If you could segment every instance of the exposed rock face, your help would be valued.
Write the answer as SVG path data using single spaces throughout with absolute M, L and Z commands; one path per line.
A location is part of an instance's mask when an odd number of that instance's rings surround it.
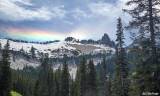
M 115 47 L 115 42 L 111 40 L 110 40 L 109 36 L 105 33 L 101 40 L 99 40 L 99 43 L 109 45 L 111 47 Z

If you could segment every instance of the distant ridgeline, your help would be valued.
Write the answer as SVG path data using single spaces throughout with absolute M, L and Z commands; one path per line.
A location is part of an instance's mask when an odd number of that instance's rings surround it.
M 105 33 L 103 37 L 102 38 L 102 39 L 96 41 L 91 39 L 85 40 L 80 40 L 73 37 L 69 37 L 65 38 L 65 41 L 69 41 L 67 42 L 73 41 L 84 44 L 103 44 L 107 45 L 111 47 L 115 47 L 115 42 L 109 38 L 108 34 Z M 47 44 L 61 41 L 59 40 L 49 41 L 41 42 L 29 41 L 17 39 L 5 38 L 6 39 L 16 42 L 30 43 L 41 44 Z
M 103 44 L 107 45 L 111 47 L 115 47 L 115 42 L 110 39 L 108 35 L 108 34 L 105 33 L 103 37 L 102 38 L 102 39 L 96 41 L 91 39 L 85 40 L 79 40 L 81 41 L 77 40 L 76 39 L 76 38 L 72 37 L 68 37 L 64 40 L 67 41 L 74 41 L 84 44 Z
M 41 42 L 29 41 L 17 39 L 5 38 L 6 39 L 16 42 L 29 43 L 42 44 L 47 44 L 57 42 L 61 41 L 59 40 L 49 41 Z

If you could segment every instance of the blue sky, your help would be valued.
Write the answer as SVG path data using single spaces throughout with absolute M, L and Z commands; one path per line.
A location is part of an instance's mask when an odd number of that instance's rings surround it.
M 122 12 L 122 8 L 126 8 L 125 3 L 125 2 L 129 0 L 0 0 L 0 15 L 1 13 L 0 20 L 0 28 L 1 38 L 3 37 L 7 37 L 11 36 L 12 38 L 12 35 L 7 35 L 4 30 L 5 29 L 6 30 L 10 28 L 15 29 L 13 28 L 24 30 L 22 29 L 35 30 L 41 30 L 45 32 L 49 32 L 51 34 L 58 33 L 63 35 L 66 34 L 66 35 L 59 39 L 63 39 L 68 36 L 73 36 L 78 39 L 92 39 L 96 40 L 100 39 L 103 35 L 105 32 L 109 35 L 112 40 L 115 40 L 117 18 L 120 17 L 122 18 L 124 26 L 127 25 L 129 20 L 130 20 L 130 16 Z M 125 32 L 126 34 L 127 42 L 129 41 L 128 36 L 129 36 L 129 32 Z M 14 36 L 14 38 L 22 39 L 24 39 L 19 36 Z M 27 39 L 32 41 L 32 38 L 27 38 Z M 5 33 L 5 36 L 1 36 L 4 34 Z

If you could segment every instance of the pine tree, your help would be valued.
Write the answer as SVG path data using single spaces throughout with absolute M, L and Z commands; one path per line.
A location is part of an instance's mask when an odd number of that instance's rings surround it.
M 81 66 L 78 66 L 75 79 L 75 87 L 76 85 L 75 90 L 75 96 L 80 96 L 80 70 L 79 72 L 80 68 L 79 67 Z
M 98 96 L 98 85 L 97 78 L 96 69 L 94 65 L 93 60 L 90 60 L 88 65 L 87 74 L 87 85 L 86 90 L 87 88 L 86 96 Z
M 0 74 L 1 72 L 0 83 L 0 96 L 11 96 L 10 91 L 11 93 L 11 76 L 10 61 L 10 56 L 9 52 L 10 54 L 9 48 L 10 44 L 9 46 L 9 40 L 7 40 L 7 43 L 4 48 L 2 56 L 1 66 L 1 70 Z
M 61 79 L 62 71 L 60 67 L 56 70 L 55 74 L 54 83 L 55 81 L 54 88 L 55 92 L 54 90 L 54 96 L 60 96 L 61 94 L 60 95 L 61 91 L 61 87 L 60 89 L 61 85 Z
M 152 65 L 152 61 L 149 59 L 147 58 L 150 58 L 150 54 L 149 50 L 151 46 L 151 44 L 150 40 L 145 40 L 139 44 L 143 48 L 136 48 L 136 51 L 134 59 L 133 58 L 134 62 L 133 61 L 135 68 L 134 72 L 131 77 L 132 78 L 131 87 L 132 85 L 130 94 L 131 96 L 138 95 L 142 95 L 143 92 L 158 92 L 154 90 L 157 88 L 158 88 L 159 84 L 158 86 L 154 81 L 153 83 L 153 73 L 155 69 L 155 66 L 150 66 Z
M 1 42 L 0 45 L 0 52 L 2 48 Z
M 21 94 L 24 96 L 32 96 L 33 95 L 33 91 L 34 85 L 33 87 L 34 83 L 34 79 L 33 79 L 29 77 L 25 74 L 24 75 L 23 70 L 12 70 L 12 90 Z
M 124 41 L 123 27 L 121 22 L 121 18 L 118 19 L 117 30 L 117 37 L 116 42 L 117 40 L 116 49 L 116 56 L 117 58 L 114 71 L 115 71 L 114 73 L 114 77 L 113 84 L 114 82 L 113 89 L 113 96 L 128 96 L 129 87 L 128 83 L 129 83 L 127 79 L 129 71 L 128 73 L 128 62 L 127 64 L 126 59 L 125 54 L 126 56 L 125 49 L 122 47 L 124 47 L 124 43 L 123 39 Z
M 32 46 L 30 51 L 31 53 L 32 58 L 34 59 L 36 56 L 35 52 L 35 48 Z
M 155 58 L 157 54 L 156 49 L 156 42 L 155 38 L 158 31 L 159 33 L 159 25 L 160 27 L 159 22 L 160 22 L 158 18 L 160 18 L 157 16 L 159 16 L 158 14 L 160 13 L 160 9 L 157 8 L 158 5 L 160 5 L 160 0 L 137 0 L 139 1 L 135 0 L 130 0 L 125 4 L 129 6 L 134 4 L 137 5 L 134 9 L 128 10 L 125 9 L 124 11 L 128 13 L 132 16 L 133 20 L 134 21 L 130 21 L 129 26 L 126 27 L 129 29 L 135 28 L 137 29 L 141 29 L 139 28 L 143 27 L 144 31 L 143 33 L 145 34 L 139 34 L 142 35 L 148 35 L 148 31 L 150 33 L 150 37 L 152 44 L 152 54 Z M 156 64 L 156 61 L 155 62 Z
M 107 87 L 108 84 L 106 83 L 108 83 L 107 78 L 108 80 L 107 75 L 108 75 L 107 72 L 106 59 L 104 56 L 103 60 L 100 72 L 100 96 L 108 96 L 107 93 L 108 92 L 107 89 L 108 85 Z
M 25 49 L 24 51 L 23 46 L 20 50 L 20 52 L 25 53 Z
M 70 96 L 79 96 L 79 94 L 77 94 L 77 86 L 78 88 L 76 81 L 73 79 L 71 79 L 70 90 Z
M 47 55 L 46 55 L 44 59 L 42 61 L 42 66 L 41 64 L 42 68 L 39 73 L 39 75 L 36 81 L 35 86 L 34 92 L 34 96 L 53 96 L 54 92 L 53 94 L 54 88 L 54 83 L 53 85 L 54 81 L 53 70 L 50 64 L 50 61 Z
M 87 79 L 86 72 L 86 62 L 87 64 L 86 58 L 82 58 L 84 59 L 80 62 L 79 69 L 79 83 L 80 87 L 79 85 L 80 91 L 80 96 L 86 96 L 86 77 Z
M 65 61 L 63 65 L 62 73 L 61 78 L 61 96 L 69 96 L 69 82 L 70 76 L 67 62 Z
M 48 91 L 48 96 L 54 96 L 54 82 L 55 84 L 54 79 L 54 75 L 53 71 L 52 66 L 53 65 L 49 64 L 49 68 L 47 78 L 47 85 L 48 89 L 47 87 Z
M 112 84 L 111 75 L 109 73 L 108 78 L 108 87 L 107 85 L 108 89 L 107 87 L 108 92 L 108 96 L 111 96 L 112 92 L 111 90 L 112 86 Z
M 148 51 L 151 49 L 151 53 L 147 56 L 149 56 L 146 60 L 146 61 L 142 61 L 148 63 L 147 61 L 153 61 L 151 62 L 150 67 L 154 66 L 155 68 L 153 72 L 154 75 L 152 79 L 153 79 L 153 83 L 156 83 L 160 85 L 160 67 L 158 54 L 156 46 L 158 42 L 155 41 L 159 41 L 155 39 L 159 39 L 160 35 L 160 19 L 159 21 L 160 15 L 159 17 L 160 9 L 157 7 L 160 6 L 160 0 L 131 0 L 127 2 L 126 5 L 131 6 L 129 5 L 134 5 L 133 9 L 127 10 L 125 9 L 124 11 L 128 13 L 132 16 L 133 20 L 131 21 L 130 22 L 128 27 L 127 25 L 127 29 L 131 29 L 135 28 L 140 30 L 139 31 L 138 37 L 144 37 L 148 39 L 149 38 L 151 46 L 148 47 L 150 47 Z M 159 91 L 160 89 L 159 87 L 158 87 L 153 90 L 155 91 Z M 141 40 L 142 41 L 138 44 L 141 45 L 140 43 L 144 42 Z M 138 63 L 142 63 L 141 61 Z M 144 55 L 146 55 L 145 53 Z

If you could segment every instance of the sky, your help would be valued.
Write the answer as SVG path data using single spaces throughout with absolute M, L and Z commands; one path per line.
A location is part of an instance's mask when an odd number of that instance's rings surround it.
M 90 39 L 97 40 L 101 39 L 104 33 L 107 33 L 112 40 L 116 40 L 116 28 L 117 20 L 120 16 L 121 17 L 123 22 L 123 25 L 126 26 L 131 18 L 130 16 L 122 11 L 123 8 L 127 8 L 128 7 L 124 4 L 129 0 L 0 0 L 0 15 L 1 13 L 0 20 L 0 38 L 9 38 L 25 40 L 32 41 L 40 41 L 60 40 L 64 40 L 65 38 L 70 36 L 81 40 L 84 39 Z M 129 32 L 125 31 L 126 42 L 130 41 L 129 38 Z

